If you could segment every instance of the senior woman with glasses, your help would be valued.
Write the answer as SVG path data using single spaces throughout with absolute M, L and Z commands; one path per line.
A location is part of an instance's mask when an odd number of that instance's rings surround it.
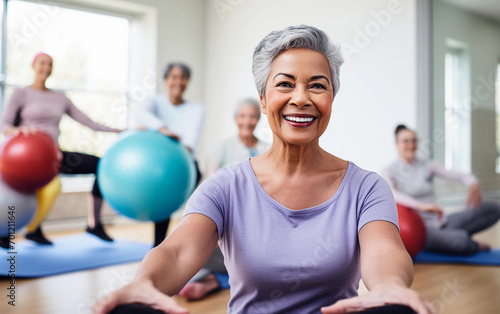
M 222 169 L 199 186 L 188 202 L 181 224 L 162 244 L 147 254 L 134 281 L 100 301 L 95 308 L 96 313 L 107 313 L 120 304 L 137 303 L 168 313 L 188 313 L 171 298 L 203 265 L 219 242 L 230 278 L 231 298 L 228 305 L 228 313 L 345 313 L 391 304 L 405 304 L 419 313 L 435 313 L 433 306 L 408 287 L 413 277 L 412 261 L 403 246 L 398 233 L 396 207 L 390 188 L 380 176 L 330 154 L 319 147 L 319 139 L 326 129 L 331 116 L 333 100 L 339 89 L 339 70 L 342 60 L 339 47 L 331 43 L 325 33 L 314 27 L 302 25 L 271 32 L 256 47 L 253 58 L 253 72 L 260 99 L 262 112 L 266 115 L 273 133 L 273 142 L 269 151 L 236 165 Z M 370 292 L 358 298 L 356 290 L 361 277 Z M 128 306 L 118 308 L 114 313 L 126 313 Z M 384 307 L 380 313 L 388 313 Z

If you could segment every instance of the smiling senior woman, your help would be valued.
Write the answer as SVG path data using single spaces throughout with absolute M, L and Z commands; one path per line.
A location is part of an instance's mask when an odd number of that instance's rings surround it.
M 111 294 L 96 305 L 95 313 L 106 313 L 120 304 L 141 303 L 168 313 L 188 313 L 171 298 L 204 264 L 219 241 L 230 277 L 231 293 L 228 309 L 229 313 L 345 313 L 388 304 L 406 304 L 419 313 L 434 313 L 432 306 L 409 287 L 413 276 L 412 262 L 401 242 L 398 232 L 396 207 L 390 188 L 381 177 L 326 152 L 319 145 L 319 139 L 326 129 L 330 119 L 333 100 L 339 88 L 339 68 L 343 60 L 339 48 L 331 43 L 325 33 L 313 27 L 303 25 L 272 32 L 261 41 L 254 51 L 253 71 L 260 98 L 262 112 L 266 115 L 274 135 L 271 150 L 237 165 L 221 169 L 198 188 L 187 203 L 182 223 L 162 244 L 147 254 L 133 283 Z M 358 284 L 361 276 L 370 292 L 357 298 Z

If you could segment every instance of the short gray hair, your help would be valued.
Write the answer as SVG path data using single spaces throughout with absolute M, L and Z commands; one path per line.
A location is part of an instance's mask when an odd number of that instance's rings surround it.
M 339 79 L 339 73 L 340 67 L 344 61 L 341 52 L 340 46 L 336 45 L 330 41 L 326 33 L 315 27 L 307 25 L 299 25 L 297 26 L 291 26 L 279 31 L 273 31 L 261 40 L 254 50 L 253 59 L 252 70 L 255 82 L 259 95 L 264 96 L 266 83 L 271 69 L 272 62 L 281 52 L 294 48 L 304 48 L 320 52 L 325 56 L 329 63 L 334 93 L 335 96 L 339 89 L 340 84 Z
M 189 80 L 191 76 L 191 71 L 189 67 L 184 63 L 180 62 L 172 62 L 168 64 L 167 64 L 164 71 L 163 76 L 163 78 L 165 81 L 172 70 L 172 69 L 176 67 L 180 69 L 185 77 Z
M 241 108 L 245 106 L 249 106 L 254 107 L 257 111 L 260 119 L 261 114 L 260 107 L 260 102 L 254 98 L 246 98 L 241 100 L 236 104 L 234 114 L 235 118 L 237 116 Z

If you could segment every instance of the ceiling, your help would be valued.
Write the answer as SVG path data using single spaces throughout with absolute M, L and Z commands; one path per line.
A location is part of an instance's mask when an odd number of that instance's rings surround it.
M 500 21 L 500 0 L 440 0 L 440 1 L 448 3 L 469 11 Z

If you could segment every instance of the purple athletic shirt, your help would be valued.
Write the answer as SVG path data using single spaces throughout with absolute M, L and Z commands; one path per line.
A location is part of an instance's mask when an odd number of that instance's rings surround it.
M 360 253 L 357 234 L 364 224 L 377 220 L 389 221 L 397 226 L 397 211 L 392 193 L 387 183 L 377 173 L 365 171 L 351 162 L 337 191 L 326 203 L 300 210 L 291 210 L 277 202 L 267 194 L 258 181 L 248 159 L 242 163 L 222 169 L 201 184 L 188 201 L 184 215 L 199 213 L 207 216 L 215 222 L 219 237 L 219 243 L 229 275 L 231 298 L 228 305 L 228 313 L 320 313 L 321 307 L 330 305 L 341 299 L 356 296 L 360 277 Z

